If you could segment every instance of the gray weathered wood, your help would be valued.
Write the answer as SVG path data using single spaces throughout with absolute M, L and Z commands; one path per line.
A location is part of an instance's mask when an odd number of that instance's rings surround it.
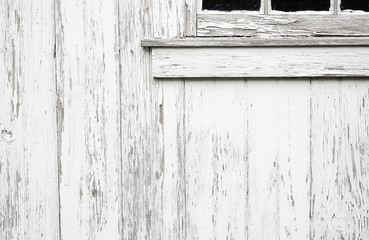
M 198 1 L 200 2 L 203 0 L 185 0 L 185 9 L 186 13 L 185 18 L 186 18 L 185 27 L 185 36 L 196 36 L 197 34 L 197 5 Z
M 117 60 L 119 41 L 117 28 L 118 18 L 116 0 L 101 1 L 59 0 L 56 6 L 57 18 L 57 65 L 58 95 L 58 123 L 60 182 L 60 226 L 62 239 L 120 239 L 122 235 L 121 183 L 120 122 L 120 98 L 119 65 Z
M 300 39 L 292 38 L 257 38 L 235 37 L 208 38 L 204 37 L 199 37 L 195 38 L 189 38 L 167 39 L 146 39 L 142 40 L 141 45 L 144 47 L 171 47 L 175 48 L 200 47 L 266 47 L 289 46 L 298 46 L 296 47 L 305 46 L 305 47 L 312 46 L 360 46 L 369 46 L 369 37 L 322 37 L 298 38 Z
M 0 239 L 59 239 L 59 218 L 56 123 L 56 88 L 53 52 L 55 40 L 54 33 L 54 11 L 53 1 L 36 0 L 32 1 L 13 1 L 0 1 Z
M 119 1 L 120 37 L 121 88 L 122 155 L 123 207 L 123 239 L 185 239 L 185 232 L 183 216 L 185 211 L 183 186 L 184 180 L 181 167 L 181 153 L 178 149 L 178 156 L 174 156 L 176 149 L 164 148 L 163 141 L 169 142 L 173 140 L 172 133 L 167 132 L 164 139 L 163 130 L 173 129 L 172 122 L 167 119 L 167 125 L 163 127 L 163 114 L 174 108 L 177 99 L 180 103 L 180 96 L 171 95 L 167 97 L 164 103 L 171 106 L 168 110 L 163 110 L 163 92 L 172 91 L 177 94 L 183 92 L 182 85 L 166 85 L 154 80 L 151 75 L 151 59 L 150 51 L 141 47 L 141 38 L 176 38 L 184 36 L 185 26 L 185 0 L 177 1 L 158 0 L 160 1 L 139 0 L 137 1 Z M 175 212 L 175 216 L 167 217 Z M 172 161 L 179 161 L 173 165 Z
M 159 78 L 176 78 L 180 77 L 187 78 L 205 78 L 214 77 L 221 78 L 244 77 L 303 77 L 326 76 L 369 76 L 369 47 L 301 47 L 297 48 L 285 47 L 264 48 L 252 47 L 248 48 L 152 48 L 152 69 L 154 77 Z
M 340 15 L 320 14 L 306 14 L 262 15 L 238 14 L 198 14 L 197 25 L 198 23 L 197 36 L 237 36 L 260 37 L 284 37 L 288 36 L 292 37 L 301 36 L 344 36 L 348 37 L 357 36 L 369 36 L 369 15 L 365 14 L 344 14 Z

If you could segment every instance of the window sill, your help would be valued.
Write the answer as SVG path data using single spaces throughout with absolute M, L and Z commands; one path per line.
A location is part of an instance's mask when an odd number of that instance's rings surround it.
M 324 47 L 335 46 L 337 47 L 342 46 L 369 46 L 369 37 L 313 37 L 305 38 L 307 37 L 295 38 L 258 38 L 236 37 L 230 37 L 226 38 L 220 37 L 212 38 L 204 37 L 202 38 L 199 37 L 195 38 L 167 39 L 146 39 L 142 40 L 141 45 L 144 47 L 153 47 L 157 48 L 166 47 L 174 48 L 179 47 L 179 48 L 202 47 L 279 47 L 283 46 L 290 47 L 299 47 L 320 46 Z
M 262 39 L 240 38 L 194 38 L 158 40 L 142 40 L 142 47 L 151 47 L 152 55 L 152 74 L 154 78 L 234 78 L 257 77 L 369 77 L 369 38 L 357 37 L 353 38 L 306 38 Z

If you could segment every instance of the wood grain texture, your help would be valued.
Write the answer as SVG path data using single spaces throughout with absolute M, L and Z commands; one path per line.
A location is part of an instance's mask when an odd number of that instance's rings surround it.
M 302 79 L 298 81 L 284 80 L 263 80 L 265 81 L 255 80 L 247 81 L 248 133 L 248 151 L 249 173 L 248 177 L 249 227 L 249 239 L 309 239 L 309 193 L 310 183 L 309 173 L 310 169 L 309 160 L 309 136 L 310 124 L 309 119 L 310 115 L 309 106 L 309 81 Z
M 244 81 L 186 81 L 185 96 L 185 121 L 186 143 L 185 149 L 186 192 L 186 229 L 187 239 L 247 239 L 247 195 L 248 191 L 247 172 L 247 158 L 246 129 L 247 125 L 246 114 L 246 87 Z
M 364 14 L 344 14 L 340 15 L 320 14 L 296 14 L 262 15 L 238 14 L 198 14 L 197 23 L 197 36 L 236 36 L 259 37 L 305 37 L 310 36 L 314 37 L 329 36 L 339 36 L 343 37 L 362 36 L 369 36 L 369 26 L 368 22 L 369 16 Z
M 117 6 L 115 1 L 101 1 L 59 0 L 56 5 L 57 19 L 57 44 L 58 114 L 59 159 L 60 169 L 60 226 L 62 239 L 120 239 L 122 235 L 121 183 L 120 122 L 120 93 L 118 51 L 119 42 L 117 28 Z
M 166 39 L 143 39 L 141 43 L 142 47 L 176 47 L 180 48 L 202 47 L 267 47 L 290 46 L 306 46 L 304 47 L 313 46 L 311 47 L 318 46 L 369 46 L 369 38 L 365 37 L 337 37 L 305 38 L 298 39 L 292 38 L 257 38 L 235 37 L 223 37 L 215 38 L 197 37 L 195 38 L 188 38 Z
M 15 0 L 11 1 L 0 1 L 0 239 L 59 239 L 59 228 L 58 213 L 59 209 L 58 196 L 56 122 L 56 88 L 53 50 L 55 41 L 54 34 L 54 14 L 52 1 L 20 1 Z
M 198 1 L 202 2 L 200 1 L 202 0 L 185 0 L 185 9 L 186 13 L 185 18 L 186 19 L 185 26 L 185 30 L 184 35 L 188 37 L 193 37 L 197 35 L 197 7 Z
M 181 218 L 184 214 L 183 198 L 181 195 L 183 179 L 180 173 L 180 153 L 175 157 L 175 149 L 164 149 L 163 141 L 172 141 L 171 133 L 167 133 L 167 138 L 164 139 L 163 130 L 163 91 L 171 91 L 181 94 L 181 85 L 167 86 L 153 79 L 151 73 L 151 62 L 150 51 L 141 47 L 141 38 L 176 38 L 184 36 L 185 26 L 185 1 L 168 1 L 164 0 L 156 1 L 140 0 L 138 1 L 119 1 L 120 51 L 121 73 L 121 96 L 122 150 L 123 212 L 123 239 L 180 239 L 184 237 L 183 222 Z M 176 104 L 176 96 L 171 95 L 167 100 L 166 105 Z M 172 123 L 168 122 L 166 129 L 172 129 Z M 167 217 L 177 211 L 176 216 Z M 175 174 L 172 179 L 171 173 Z
M 185 127 L 184 123 L 185 115 L 185 94 L 184 81 L 178 80 L 176 81 L 167 81 L 162 83 L 163 89 L 162 103 L 160 107 L 161 120 L 163 128 L 163 154 L 162 199 L 163 222 L 162 225 L 162 239 L 186 239 L 186 222 L 185 218 L 186 202 L 186 180 L 185 175 L 186 171 L 185 160 Z
M 368 43 L 365 37 L 338 38 L 297 38 L 296 48 L 280 47 L 290 44 L 292 38 L 276 39 L 217 38 L 179 39 L 197 34 L 194 15 L 196 0 L 167 1 L 83 0 L 30 1 L 0 0 L 0 239 L 246 239 L 369 239 L 369 125 L 369 78 L 356 78 L 347 76 L 368 76 Z M 277 16 L 261 19 L 255 29 L 248 28 L 254 23 L 230 14 L 237 19 L 229 25 L 221 25 L 222 30 L 211 29 L 205 34 L 225 33 L 232 27 L 242 35 L 246 30 L 251 32 L 250 36 L 317 36 L 334 34 L 315 25 L 299 33 L 296 28 L 329 19 L 325 14 L 320 21 L 291 14 L 280 20 Z M 367 28 L 366 16 L 359 16 L 352 21 L 363 26 L 348 27 L 344 20 L 349 20 L 346 15 L 332 24 L 332 30 L 340 23 L 344 32 L 357 36 L 359 28 Z M 299 76 L 346 76 L 346 78 L 312 79 Z M 159 77 L 172 78 L 168 81 L 154 79 L 152 73 Z M 267 78 L 242 78 L 246 76 L 263 76 Z M 337 47 L 310 47 L 318 44 Z M 157 46 L 152 50 L 141 46 Z
M 176 78 L 180 77 L 189 78 L 209 78 L 214 77 L 221 78 L 244 77 L 298 77 L 329 76 L 369 76 L 369 48 L 365 47 L 329 47 L 325 48 L 321 47 L 304 47 L 292 48 L 286 47 L 264 48 L 248 48 L 153 48 L 152 63 L 152 69 L 154 77 L 159 78 Z
M 311 200 L 311 215 L 312 219 L 311 236 L 315 239 L 365 239 L 369 238 L 368 207 L 369 196 L 368 167 L 368 128 L 367 124 L 368 114 L 368 95 L 369 85 L 367 81 L 356 79 L 334 80 L 323 82 L 318 79 L 312 82 L 312 118 L 311 161 L 312 177 Z

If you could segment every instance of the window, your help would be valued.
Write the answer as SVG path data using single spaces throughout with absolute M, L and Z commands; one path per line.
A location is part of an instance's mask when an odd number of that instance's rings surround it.
M 152 60 L 151 66 L 153 78 L 234 78 L 257 77 L 265 78 L 279 77 L 369 77 L 369 13 L 365 11 L 366 5 L 360 1 L 344 0 L 261 0 L 261 2 L 222 0 L 186 0 L 185 34 L 188 38 L 172 39 L 147 39 L 142 41 L 142 47 L 150 47 Z
M 342 0 L 341 3 L 341 9 L 344 10 L 362 10 L 368 12 L 369 10 L 369 1 L 365 0 Z
M 276 10 L 288 12 L 295 11 L 302 11 L 306 10 L 319 11 L 329 11 L 330 5 L 330 0 L 321 1 L 323 0 L 297 0 L 293 1 L 289 0 L 272 0 L 271 2 L 272 10 Z M 259 0 L 203 0 L 202 9 L 205 10 L 231 11 L 239 10 L 254 11 L 260 11 L 261 1 Z M 349 3 L 344 4 L 352 4 L 352 1 L 349 1 Z M 362 5 L 365 3 L 356 4 L 359 6 L 360 4 Z
M 271 9 L 274 10 L 287 12 L 306 11 L 329 11 L 332 3 L 332 9 L 337 2 L 338 4 L 338 0 L 331 1 L 329 0 L 271 0 Z M 203 0 L 202 7 L 203 10 L 233 11 L 239 10 L 252 11 L 260 11 L 261 2 L 264 0 Z M 356 10 L 369 11 L 369 1 L 365 0 L 343 0 L 340 6 L 340 10 Z M 265 1 L 265 6 L 267 3 Z
M 260 0 L 237 0 L 239 1 L 231 0 L 204 0 L 203 3 L 203 9 L 210 10 L 228 11 L 237 10 L 243 10 L 258 11 L 260 8 Z
M 185 0 L 189 10 L 187 18 L 189 29 L 186 33 L 187 36 L 208 37 L 227 37 L 231 36 L 242 37 L 270 38 L 279 37 L 369 37 L 369 0 Z
M 272 0 L 271 2 L 272 10 L 276 10 L 288 12 L 299 11 L 309 10 L 314 11 L 329 11 L 330 6 L 330 2 L 326 0 L 325 1 L 319 0 L 297 0 L 293 1 L 287 0 Z

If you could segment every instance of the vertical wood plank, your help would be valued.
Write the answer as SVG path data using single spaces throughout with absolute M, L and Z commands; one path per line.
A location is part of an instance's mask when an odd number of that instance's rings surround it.
M 369 85 L 367 81 L 358 79 L 351 79 L 324 81 L 318 80 L 313 81 L 312 89 L 312 185 L 311 214 L 312 218 L 311 235 L 313 239 L 367 239 L 369 235 L 369 216 L 368 203 L 369 199 L 368 156 L 369 143 L 368 132 L 368 95 Z
M 236 80 L 230 81 L 186 81 L 186 95 L 185 110 L 186 148 L 186 222 L 187 239 L 247 239 L 247 163 L 246 132 L 247 128 L 246 113 L 246 89 L 245 82 Z
M 143 29 L 135 31 L 142 31 L 141 35 L 143 34 L 146 38 L 150 37 L 155 38 L 162 38 L 166 39 L 173 38 L 179 38 L 184 36 L 187 27 L 186 22 L 186 0 L 171 1 L 165 0 L 152 1 L 144 0 L 140 0 L 142 5 L 147 7 L 145 11 L 146 16 L 141 16 L 141 19 L 144 20 L 143 24 L 146 24 Z
M 176 81 L 167 81 L 163 82 L 163 102 L 160 107 L 160 111 L 162 114 L 164 152 L 163 161 L 163 181 L 162 185 L 163 197 L 163 234 L 162 239 L 185 239 L 185 185 L 185 161 L 184 108 L 184 81 L 178 80 Z
M 280 115 L 282 117 L 280 123 L 281 137 L 279 170 L 280 178 L 280 191 L 279 195 L 280 211 L 280 233 L 281 239 L 309 239 L 309 229 L 310 221 L 309 217 L 310 191 L 310 83 L 308 79 L 300 79 L 296 80 L 280 81 L 282 92 L 286 91 L 287 96 L 283 97 Z
M 160 189 L 152 189 L 157 184 L 161 184 L 162 169 L 153 169 L 153 163 L 156 161 L 160 163 L 162 149 L 160 144 L 162 139 L 158 113 L 157 96 L 159 86 L 150 79 L 149 58 L 151 54 L 140 47 L 139 41 L 152 28 L 152 21 L 150 4 L 145 1 L 126 1 L 120 0 L 119 5 L 120 55 L 121 69 L 121 106 L 122 140 L 121 144 L 122 158 L 122 174 L 123 188 L 122 197 L 123 219 L 123 239 L 131 239 L 160 238 L 160 235 L 155 237 L 150 234 L 152 228 L 160 228 L 162 221 L 157 215 L 161 213 L 160 204 L 150 207 L 150 198 L 153 203 L 160 202 L 161 198 Z M 156 173 L 156 179 L 151 179 L 151 173 Z
M 197 11 L 198 5 L 197 1 L 203 1 L 201 0 L 185 0 L 186 19 L 185 24 L 185 31 L 184 33 L 186 37 L 193 37 L 197 35 Z
M 162 116 L 165 106 L 162 105 L 163 91 L 171 90 L 180 94 L 182 86 L 167 86 L 151 78 L 150 51 L 141 47 L 141 38 L 176 38 L 184 35 L 185 9 L 184 0 L 178 1 L 169 1 L 165 0 L 155 1 L 142 0 L 136 1 L 119 0 L 120 34 L 121 88 L 122 133 L 123 187 L 123 239 L 167 239 L 174 235 L 181 237 L 184 233 L 179 233 L 182 224 L 180 219 L 171 222 L 165 217 L 176 209 L 179 211 L 177 216 L 181 216 L 184 209 L 181 205 L 182 193 L 181 186 L 182 176 L 178 175 L 175 179 L 170 178 L 169 174 L 180 166 L 174 166 L 165 170 L 165 166 L 171 166 L 171 161 L 180 161 L 179 157 L 171 158 L 172 154 L 167 152 L 168 160 L 164 155 Z M 177 194 L 178 198 L 170 200 L 173 195 Z M 167 106 L 175 102 L 166 102 Z
M 0 239 L 59 239 L 59 234 L 58 209 L 59 211 L 58 194 L 56 119 L 56 88 L 53 52 L 55 40 L 54 35 L 54 19 L 53 2 L 40 0 L 28 1 L 6 0 L 8 1 L 0 1 L 0 184 Z
M 309 156 L 309 131 L 310 127 L 309 120 L 309 82 L 305 79 L 297 81 L 253 80 L 247 81 L 248 109 L 248 138 L 249 160 L 249 175 L 248 179 L 249 191 L 249 239 L 309 239 Z
M 311 237 L 319 239 L 333 239 L 329 237 L 333 228 L 331 219 L 334 219 L 334 212 L 340 211 L 339 206 L 334 204 L 337 198 L 335 191 L 337 187 L 335 182 L 337 169 L 338 153 L 337 155 L 338 148 L 337 144 L 339 135 L 338 131 L 339 117 L 339 106 L 340 84 L 338 80 L 324 81 L 314 80 L 312 83 L 311 103 L 312 121 L 311 155 L 312 182 L 311 205 L 312 226 L 311 224 Z
M 120 142 L 120 121 L 119 74 L 116 48 L 119 44 L 117 28 L 117 10 L 116 1 L 112 0 L 106 1 L 58 0 L 56 7 L 57 18 L 58 64 L 58 119 L 60 175 L 60 199 L 61 239 L 121 239 L 121 169 Z
M 159 125 L 161 131 L 158 136 L 163 141 L 157 141 L 157 149 L 163 151 L 153 160 L 153 170 L 151 174 L 152 182 L 151 188 L 156 197 L 154 201 L 150 200 L 150 211 L 156 215 L 149 224 L 152 226 L 150 233 L 152 238 L 163 239 L 185 239 L 185 196 L 184 139 L 184 127 L 183 123 L 184 113 L 184 83 L 183 79 L 174 79 L 174 82 L 161 81 L 156 82 L 158 87 L 157 97 L 157 101 L 159 113 L 156 113 L 160 123 L 154 123 Z M 177 38 L 182 37 L 189 33 L 193 34 L 193 7 L 193 1 L 187 3 L 186 0 L 173 1 L 161 0 L 159 1 L 150 1 L 152 12 L 152 23 L 151 28 L 146 29 L 146 36 L 150 35 L 154 38 Z M 150 74 L 150 82 L 153 78 Z

